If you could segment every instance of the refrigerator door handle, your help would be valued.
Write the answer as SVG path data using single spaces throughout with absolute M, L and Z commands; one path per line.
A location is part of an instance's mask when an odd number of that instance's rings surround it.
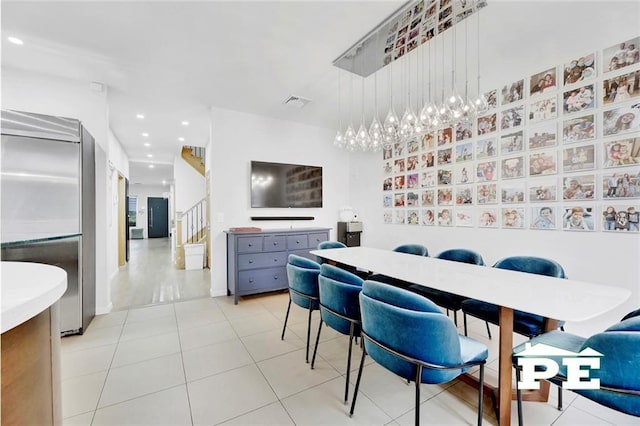
M 153 217 L 154 219 L 153 212 L 153 208 L 150 209 L 150 214 L 151 218 L 150 225 L 151 229 L 153 226 Z

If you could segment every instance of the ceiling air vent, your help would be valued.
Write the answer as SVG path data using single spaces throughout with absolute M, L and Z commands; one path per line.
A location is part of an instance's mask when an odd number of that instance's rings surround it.
M 283 104 L 301 109 L 309 103 L 311 102 L 311 100 L 306 98 L 301 97 L 299 96 L 291 95 L 283 101 Z

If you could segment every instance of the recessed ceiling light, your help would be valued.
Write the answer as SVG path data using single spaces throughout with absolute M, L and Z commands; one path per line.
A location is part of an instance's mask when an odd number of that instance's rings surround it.
M 147 154 L 148 159 L 149 158 L 152 158 L 154 156 L 151 154 Z
M 166 180 L 162 180 L 162 184 L 165 185 L 167 184 Z
M 23 45 L 24 43 L 22 40 L 16 37 L 12 37 L 12 36 L 7 38 L 8 41 L 16 45 Z
M 187 121 L 183 121 L 180 123 L 184 126 L 188 126 L 189 124 L 189 122 Z
M 145 148 L 146 147 L 150 147 L 151 145 L 151 144 L 147 142 L 148 143 L 144 143 Z
M 154 165 L 153 164 L 149 164 L 148 168 L 149 167 L 150 168 L 154 168 Z
M 144 137 L 148 137 L 149 135 L 149 133 L 145 132 L 143 132 L 142 135 Z
M 184 137 L 180 137 L 177 139 L 181 142 L 184 142 L 185 140 L 185 138 Z
M 140 114 L 136 114 L 136 118 L 140 119 L 144 119 L 145 117 L 144 115 L 139 113 Z

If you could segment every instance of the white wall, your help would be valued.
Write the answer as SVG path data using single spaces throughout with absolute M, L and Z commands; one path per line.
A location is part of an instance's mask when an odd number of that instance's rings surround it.
M 140 227 L 143 228 L 143 234 L 144 238 L 148 238 L 148 220 L 147 201 L 148 197 L 163 197 L 164 193 L 168 193 L 169 187 L 160 185 L 154 185 L 134 184 L 129 186 L 129 193 L 130 197 L 135 196 L 137 197 L 137 214 L 136 227 Z
M 447 248 L 463 247 L 475 250 L 482 254 L 488 265 L 503 257 L 513 255 L 534 255 L 552 258 L 562 264 L 570 278 L 630 289 L 633 294 L 624 305 L 607 314 L 588 322 L 567 325 L 568 330 L 586 334 L 597 331 L 618 320 L 627 312 L 640 306 L 640 237 L 636 234 L 619 234 L 598 232 L 584 233 L 557 231 L 512 230 L 468 228 L 447 228 L 383 224 L 382 192 L 383 172 L 381 154 L 354 154 L 351 159 L 350 168 L 352 172 L 350 179 L 351 204 L 357 209 L 364 224 L 363 245 L 388 249 L 402 243 L 421 243 L 427 246 L 432 256 Z M 522 78 L 527 82 L 531 75 L 596 50 L 601 61 L 602 49 L 638 35 L 640 6 L 637 2 L 628 2 L 615 6 L 610 2 L 491 2 L 482 13 L 481 39 L 483 91 L 496 88 Z M 498 37 L 511 37 L 512 50 L 496 49 Z M 575 13 L 581 29 L 569 23 L 566 17 L 571 15 L 571 9 Z M 545 28 L 552 28 L 553 34 L 542 33 L 537 26 L 538 22 L 545 22 Z M 597 87 L 597 101 L 600 106 L 601 87 Z M 600 145 L 596 142 L 596 150 L 601 151 Z M 396 106 L 396 111 L 402 111 L 403 107 Z M 597 206 L 603 203 L 586 203 Z
M 175 203 L 175 210 L 179 212 L 185 212 L 205 197 L 205 178 L 180 156 L 174 157 Z
M 107 181 L 109 160 L 114 149 L 109 140 L 107 94 L 106 90 L 99 92 L 91 90 L 89 81 L 78 81 L 10 68 L 2 67 L 2 108 L 52 115 L 63 116 L 79 119 L 96 140 L 96 186 Z M 96 239 L 98 247 L 96 253 L 96 313 L 104 313 L 110 310 L 109 280 L 111 267 L 108 259 L 116 247 L 108 236 L 108 227 L 109 215 L 102 213 L 108 212 L 111 198 L 105 188 L 96 187 Z M 120 147 L 118 155 L 128 165 L 128 160 Z M 107 160 L 103 157 L 106 152 Z
M 222 232 L 230 227 L 255 226 L 263 228 L 313 227 L 318 226 L 335 228 L 340 207 L 348 204 L 349 198 L 348 182 L 349 178 L 348 157 L 343 151 L 333 148 L 332 143 L 335 131 L 226 110 L 212 108 L 211 114 L 212 126 L 212 135 L 209 153 L 211 176 L 211 193 L 212 279 L 211 296 L 226 294 L 226 235 Z M 323 207 L 307 209 L 250 209 L 250 164 L 251 160 L 316 165 L 323 166 Z M 314 221 L 251 221 L 250 216 L 315 216 Z M 335 230 L 330 236 L 335 239 Z

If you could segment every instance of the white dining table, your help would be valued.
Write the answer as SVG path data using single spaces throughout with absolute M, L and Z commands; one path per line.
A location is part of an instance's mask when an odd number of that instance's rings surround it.
M 564 279 L 450 261 L 367 247 L 351 247 L 310 251 L 314 255 L 338 263 L 352 266 L 416 284 L 499 305 L 499 357 L 498 418 L 500 425 L 509 425 L 511 418 L 513 326 L 513 311 L 518 310 L 540 315 L 548 319 L 545 329 L 550 330 L 557 328 L 557 320 L 577 322 L 589 320 L 607 312 L 624 303 L 632 294 L 628 289 L 570 279 Z M 548 398 L 548 384 L 546 394 L 542 398 Z

